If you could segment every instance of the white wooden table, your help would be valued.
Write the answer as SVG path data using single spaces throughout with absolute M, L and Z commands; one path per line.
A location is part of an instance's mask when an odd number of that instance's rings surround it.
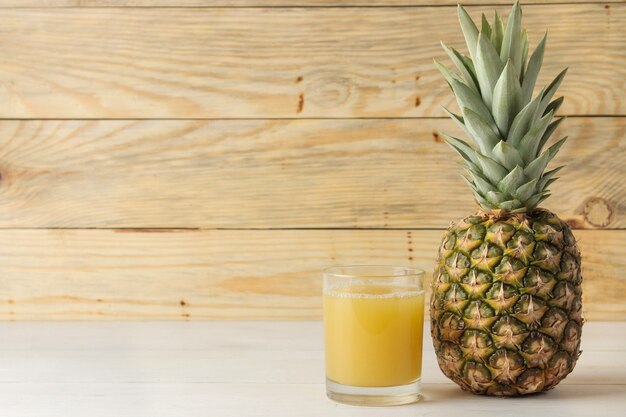
M 325 398 L 322 322 L 148 322 L 0 323 L 0 417 L 80 417 L 238 416 L 290 417 L 309 416 L 423 416 L 434 417 L 455 416 L 565 416 L 626 416 L 626 323 L 587 323 L 584 328 L 582 356 L 574 372 L 560 385 L 549 393 L 518 399 L 485 398 L 464 393 L 439 372 L 429 340 L 426 344 L 423 378 L 424 401 L 416 404 L 391 408 L 364 408 L 336 404 Z

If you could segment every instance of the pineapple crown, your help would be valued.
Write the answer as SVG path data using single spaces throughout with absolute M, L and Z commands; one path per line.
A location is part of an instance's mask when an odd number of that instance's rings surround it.
M 499 213 L 521 213 L 531 211 L 550 195 L 547 187 L 556 180 L 555 175 L 562 167 L 545 172 L 548 163 L 556 154 L 567 138 L 560 140 L 545 150 L 544 146 L 564 117 L 552 121 L 555 113 L 563 102 L 563 96 L 551 101 L 565 75 L 567 68 L 558 74 L 554 80 L 533 97 L 533 92 L 543 58 L 547 34 L 540 41 L 528 60 L 528 39 L 526 30 L 521 28 L 522 10 L 517 1 L 513 6 L 505 26 L 497 12 L 491 25 L 483 13 L 480 30 L 463 7 L 458 5 L 458 14 L 462 30 L 469 52 L 469 57 L 442 43 L 443 48 L 461 75 L 451 71 L 436 60 L 435 64 L 448 83 L 462 112 L 460 116 L 444 108 L 447 114 L 467 133 L 474 147 L 460 139 L 442 133 L 447 143 L 457 151 L 465 162 L 470 178 L 463 177 L 472 189 L 478 203 L 483 210 Z

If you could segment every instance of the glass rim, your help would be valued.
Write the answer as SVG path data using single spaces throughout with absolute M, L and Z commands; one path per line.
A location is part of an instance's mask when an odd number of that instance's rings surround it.
M 376 264 L 348 264 L 346 265 L 335 265 L 323 269 L 323 274 L 329 276 L 345 278 L 367 278 L 369 277 L 362 274 L 354 273 L 344 273 L 332 272 L 335 271 L 339 271 L 343 269 L 353 269 L 355 270 L 359 268 L 379 268 L 383 269 L 387 268 L 391 272 L 395 270 L 405 271 L 405 273 L 401 275 L 385 274 L 370 276 L 370 278 L 385 279 L 396 279 L 402 277 L 421 277 L 426 273 L 423 269 L 398 265 Z

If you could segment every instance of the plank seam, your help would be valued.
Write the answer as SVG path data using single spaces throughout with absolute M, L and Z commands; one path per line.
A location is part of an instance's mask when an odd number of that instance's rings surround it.
M 109 9 L 356 9 L 354 8 L 369 9 L 418 8 L 456 8 L 456 4 L 443 4 L 432 3 L 419 5 L 411 4 L 385 5 L 361 5 L 357 4 L 351 5 L 270 5 L 222 6 L 189 6 L 171 5 L 149 6 L 133 5 L 135 6 L 119 6 L 117 5 L 105 6 L 0 6 L 0 9 Z M 596 5 L 615 4 L 620 5 L 626 3 L 626 1 L 586 2 L 572 2 L 526 3 L 523 7 L 582 5 Z M 504 7 L 509 6 L 509 3 L 464 3 L 464 7 Z
M 216 118 L 206 117 L 184 118 L 174 118 L 170 117 L 156 118 L 78 118 L 6 118 L 0 117 L 0 121 L 92 121 L 248 121 L 271 120 L 285 121 L 310 120 L 314 121 L 337 120 L 449 120 L 448 116 L 418 116 L 414 117 L 392 116 L 380 116 L 376 117 L 234 117 Z M 579 118 L 626 118 L 626 114 L 600 114 L 578 115 L 557 115 L 554 117 Z

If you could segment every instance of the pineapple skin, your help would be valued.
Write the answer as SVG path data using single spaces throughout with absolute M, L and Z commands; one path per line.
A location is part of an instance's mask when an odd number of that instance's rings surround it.
M 580 345 L 583 322 L 582 311 L 581 260 L 575 239 L 568 225 L 552 212 L 536 209 L 529 213 L 500 215 L 481 211 L 450 226 L 443 237 L 433 278 L 430 308 L 431 332 L 439 366 L 445 375 L 465 390 L 478 394 L 497 396 L 516 396 L 536 393 L 552 389 L 572 371 L 580 354 Z

